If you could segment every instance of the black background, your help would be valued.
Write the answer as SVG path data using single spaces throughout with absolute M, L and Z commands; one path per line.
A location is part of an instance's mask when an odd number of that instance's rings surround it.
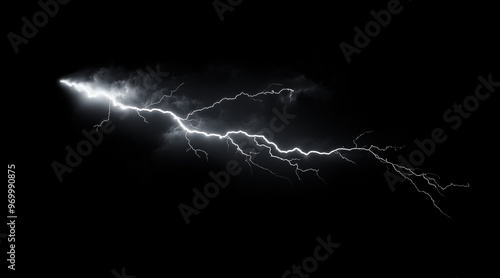
M 494 94 L 455 131 L 441 118 L 445 111 L 474 93 L 480 75 L 498 80 L 498 25 L 493 4 L 463 2 L 438 4 L 433 1 L 402 1 L 403 11 L 348 64 L 338 45 L 343 41 L 353 44 L 354 26 L 362 27 L 372 19 L 370 11 L 386 8 L 388 1 L 337 1 L 333 3 L 314 1 L 244 1 L 220 21 L 211 1 L 137 2 L 76 0 L 61 6 L 58 14 L 15 54 L 6 36 L 10 32 L 20 34 L 22 16 L 30 17 L 40 9 L 36 1 L 5 2 L 3 10 L 4 25 L 4 141 L 8 164 L 16 163 L 16 201 L 18 218 L 16 228 L 16 274 L 36 273 L 53 277 L 114 277 L 110 270 L 126 268 L 127 274 L 139 277 L 281 277 L 283 272 L 312 254 L 318 237 L 329 236 L 342 246 L 309 277 L 484 277 L 494 266 L 490 251 L 496 252 L 493 246 L 494 212 L 497 157 L 495 145 L 498 141 L 494 120 L 499 97 Z M 425 195 L 419 193 L 408 183 L 400 183 L 392 193 L 384 177 L 385 167 L 371 157 L 356 157 L 358 166 L 334 159 L 321 161 L 326 184 L 312 177 L 290 184 L 265 173 L 245 169 L 187 226 L 177 208 L 180 202 L 191 203 L 193 187 L 201 188 L 210 181 L 209 172 L 222 170 L 233 155 L 222 145 L 220 154 L 212 153 L 209 163 L 184 150 L 166 147 L 159 153 L 161 130 L 151 130 L 136 117 L 115 121 L 117 131 L 105 136 L 104 142 L 59 184 L 51 165 L 52 161 L 64 161 L 66 145 L 75 146 L 83 137 L 81 133 L 105 117 L 107 107 L 79 104 L 57 81 L 62 77 L 79 71 L 104 67 L 124 67 L 130 71 L 158 64 L 167 65 L 169 71 L 204 73 L 209 67 L 233 67 L 256 71 L 286 70 L 300 74 L 328 89 L 331 94 L 328 102 L 304 101 L 305 111 L 317 111 L 320 120 L 306 123 L 298 119 L 284 136 L 303 142 L 331 140 L 347 146 L 364 130 L 376 130 L 365 142 L 383 145 L 407 145 L 400 153 L 406 156 L 415 146 L 412 140 L 428 138 L 435 127 L 442 127 L 449 137 L 421 167 L 440 175 L 443 183 L 470 183 L 471 188 L 449 189 L 438 203 L 452 218 L 442 216 Z M 2 239 L 2 254 L 7 251 L 6 240 Z M 265 88 L 268 80 L 258 85 Z

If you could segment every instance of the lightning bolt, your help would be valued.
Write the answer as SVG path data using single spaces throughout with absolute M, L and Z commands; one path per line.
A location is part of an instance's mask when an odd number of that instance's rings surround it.
M 444 186 L 437 181 L 434 174 L 424 172 L 417 168 L 412 168 L 392 162 L 381 155 L 385 152 L 402 148 L 393 146 L 379 147 L 374 145 L 366 146 L 359 146 L 357 141 L 363 136 L 373 131 L 368 131 L 361 134 L 353 140 L 353 147 L 341 147 L 326 151 L 314 150 L 304 150 L 298 147 L 294 147 L 290 149 L 283 149 L 276 143 L 261 134 L 253 134 L 243 130 L 230 130 L 223 133 L 219 133 L 202 130 L 192 125 L 193 118 L 196 114 L 213 109 L 225 102 L 234 102 L 241 98 L 245 98 L 257 101 L 262 101 L 259 97 L 267 95 L 280 95 L 287 94 L 291 102 L 295 91 L 290 88 L 283 88 L 279 90 L 271 90 L 270 86 L 277 86 L 282 84 L 271 84 L 266 90 L 253 94 L 241 92 L 231 97 L 224 97 L 206 106 L 193 110 L 182 116 L 170 110 L 165 110 L 154 106 L 160 105 L 163 100 L 172 96 L 183 84 L 180 85 L 168 95 L 164 95 L 158 100 L 142 107 L 125 104 L 119 100 L 126 96 L 127 92 L 125 87 L 125 92 L 114 89 L 106 90 L 97 85 L 90 82 L 76 82 L 68 80 L 60 80 L 61 83 L 72 88 L 78 92 L 85 94 L 89 98 L 103 98 L 109 101 L 108 117 L 94 127 L 98 128 L 111 118 L 111 106 L 134 111 L 147 123 L 147 119 L 142 115 L 146 113 L 159 113 L 172 118 L 177 123 L 177 128 L 183 131 L 188 147 L 187 151 L 193 151 L 195 155 L 201 158 L 201 153 L 208 161 L 209 153 L 192 145 L 190 136 L 197 135 L 226 141 L 228 147 L 234 147 L 237 154 L 242 155 L 250 168 L 256 167 L 285 180 L 292 182 L 289 178 L 278 174 L 261 164 L 255 162 L 254 158 L 264 150 L 271 159 L 285 163 L 293 169 L 297 179 L 301 181 L 301 175 L 308 172 L 314 173 L 321 181 L 326 182 L 320 175 L 320 170 L 315 168 L 303 168 L 300 164 L 301 158 L 321 156 L 337 156 L 350 163 L 357 164 L 345 155 L 355 152 L 367 153 L 376 159 L 388 168 L 392 169 L 403 177 L 420 193 L 426 195 L 432 203 L 443 215 L 450 217 L 437 204 L 431 192 L 421 189 L 417 184 L 422 181 L 443 196 L 442 191 L 452 187 L 468 187 L 469 184 L 463 185 L 451 183 Z M 237 136 L 242 136 L 252 141 L 261 151 L 256 152 L 255 149 L 245 150 L 236 141 Z
M 279 90 L 281 91 L 273 91 L 275 90 L 267 91 L 265 90 L 261 92 L 252 95 L 244 92 L 242 92 L 233 97 L 225 97 L 219 100 L 208 106 L 202 108 L 196 109 L 191 112 L 189 112 L 185 118 L 185 120 L 187 120 L 196 113 L 207 110 L 211 109 L 225 101 L 233 101 L 243 96 L 246 97 L 250 98 L 254 100 L 259 100 L 255 98 L 262 95 L 279 95 L 284 92 L 288 92 L 291 100 L 291 96 L 294 91 L 292 89 L 286 88 L 284 89 Z M 271 84 L 268 88 L 274 85 L 280 85 L 281 87 L 281 84 Z

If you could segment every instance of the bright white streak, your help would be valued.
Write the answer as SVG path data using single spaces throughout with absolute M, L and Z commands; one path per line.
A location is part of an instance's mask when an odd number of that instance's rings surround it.
M 440 190 L 445 190 L 450 187 L 468 187 L 470 184 L 462 185 L 451 183 L 445 186 L 440 185 L 432 176 L 432 173 L 418 173 L 417 169 L 411 168 L 391 162 L 374 151 L 383 152 L 389 149 L 397 149 L 397 147 L 389 146 L 383 148 L 372 145 L 368 147 L 359 147 L 356 141 L 368 132 L 359 135 L 353 142 L 355 146 L 351 148 L 342 147 L 327 151 L 310 150 L 306 151 L 298 147 L 290 149 L 281 149 L 276 143 L 269 140 L 264 135 L 258 134 L 251 134 L 243 130 L 232 130 L 222 134 L 202 131 L 189 127 L 187 123 L 192 115 L 199 112 L 211 109 L 225 101 L 234 101 L 241 97 L 255 98 L 259 96 L 268 94 L 277 95 L 287 92 L 291 95 L 294 91 L 293 89 L 285 88 L 278 91 L 263 91 L 252 95 L 244 92 L 240 93 L 233 97 L 225 97 L 208 106 L 191 111 L 183 118 L 171 111 L 158 108 L 150 108 L 151 105 L 160 103 L 163 97 L 158 101 L 143 108 L 124 104 L 118 101 L 115 95 L 111 94 L 105 90 L 99 88 L 95 89 L 88 84 L 84 83 L 73 82 L 66 80 L 60 80 L 61 83 L 73 88 L 77 91 L 86 94 L 88 98 L 105 97 L 110 101 L 110 105 L 126 110 L 134 110 L 147 122 L 145 118 L 139 113 L 144 112 L 152 113 L 156 112 L 171 116 L 182 130 L 185 131 L 185 136 L 189 146 L 199 158 L 198 152 L 203 152 L 208 160 L 208 153 L 200 149 L 195 149 L 191 144 L 188 134 L 195 134 L 207 137 L 214 137 L 220 139 L 224 139 L 235 147 L 237 152 L 245 156 L 246 161 L 250 166 L 253 165 L 271 173 L 276 176 L 286 179 L 291 182 L 288 178 L 277 174 L 265 167 L 256 163 L 252 159 L 254 153 L 244 151 L 234 140 L 231 136 L 238 135 L 242 135 L 254 141 L 257 146 L 267 149 L 270 157 L 281 161 L 287 163 L 295 169 L 296 176 L 300 181 L 300 176 L 299 172 L 303 173 L 313 171 L 324 182 L 325 182 L 319 175 L 319 169 L 309 168 L 306 169 L 300 168 L 296 158 L 289 159 L 282 156 L 293 153 L 308 156 L 316 155 L 321 156 L 337 155 L 348 162 L 355 163 L 343 155 L 343 153 L 358 152 L 366 152 L 370 154 L 380 162 L 394 170 L 411 183 L 418 192 L 426 195 L 432 202 L 434 206 L 445 216 L 450 217 L 441 210 L 430 193 L 417 187 L 417 178 L 423 179 L 427 184 L 435 189 L 441 194 Z M 111 110 L 109 110 L 107 121 L 109 119 Z M 106 120 L 104 120 L 98 127 Z

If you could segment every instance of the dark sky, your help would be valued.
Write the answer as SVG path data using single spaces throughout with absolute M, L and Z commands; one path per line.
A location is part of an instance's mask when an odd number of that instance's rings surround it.
M 4 3 L 4 100 L 7 108 L 4 123 L 4 143 L 8 164 L 16 164 L 16 274 L 25 278 L 30 271 L 53 277 L 114 277 L 113 270 L 138 277 L 301 277 L 297 274 L 283 275 L 315 252 L 318 237 L 341 244 L 309 277 L 482 277 L 495 266 L 487 253 L 492 243 L 496 154 L 495 113 L 499 98 L 494 92 L 480 101 L 475 94 L 481 78 L 500 81 L 496 14 L 492 3 L 466 3 L 440 4 L 430 1 L 366 1 L 307 2 L 246 0 L 224 13 L 221 21 L 212 1 L 138 2 L 73 0 L 53 11 L 44 25 L 23 35 L 23 17 L 33 23 L 33 15 L 42 10 L 36 0 Z M 273 138 L 283 146 L 325 150 L 343 146 L 353 147 L 352 140 L 365 131 L 375 131 L 360 140 L 361 145 L 406 146 L 386 157 L 397 163 L 399 154 L 407 160 L 419 142 L 432 138 L 433 130 L 441 129 L 446 137 L 419 167 L 440 176 L 440 183 L 470 184 L 470 188 L 449 188 L 441 195 L 419 181 L 420 188 L 431 191 L 441 209 L 452 218 L 442 215 L 426 195 L 418 192 L 409 182 L 397 183 L 393 192 L 384 175 L 386 167 L 367 153 L 354 153 L 348 157 L 358 164 L 354 165 L 337 157 L 309 157 L 302 162 L 311 167 L 317 167 L 326 184 L 311 173 L 298 180 L 290 168 L 262 157 L 261 162 L 291 179 L 292 183 L 254 167 L 251 171 L 242 157 L 227 149 L 226 142 L 192 136 L 193 145 L 210 153 L 209 160 L 189 152 L 183 135 L 172 135 L 173 119 L 156 114 L 148 115 L 149 125 L 133 113 L 114 110 L 110 118 L 114 129 L 59 182 L 52 166 L 55 161 L 66 164 L 67 146 L 74 148 L 86 138 L 82 131 L 90 132 L 108 113 L 106 102 L 88 100 L 59 84 L 61 78 L 85 79 L 104 68 L 109 82 L 155 67 L 171 74 L 155 86 L 169 91 L 184 82 L 176 97 L 205 105 L 219 98 L 243 92 L 256 93 L 277 82 L 298 92 L 293 104 L 286 104 L 278 97 L 265 97 L 262 102 L 242 101 L 233 106 L 227 103 L 204 119 L 211 128 L 225 131 L 230 124 L 259 131 L 271 120 L 273 107 L 281 111 L 285 105 L 298 116 Z M 212 179 L 209 172 L 219 173 L 235 158 L 242 172 L 231 177 L 228 185 L 186 224 L 178 208 L 179 204 L 193 205 L 193 189 L 202 190 Z M 381 15 L 389 7 L 394 13 L 372 38 L 347 60 L 340 47 L 343 43 L 356 47 L 356 26 L 362 30 L 374 20 L 372 10 Z M 453 111 L 458 104 L 468 107 L 477 100 L 478 106 L 463 114 Z M 7 239 L 1 239 L 2 259 L 8 250 Z M 9 233 L 6 225 L 1 226 L 0 233 Z M 5 258 L 1 267 L 9 271 Z

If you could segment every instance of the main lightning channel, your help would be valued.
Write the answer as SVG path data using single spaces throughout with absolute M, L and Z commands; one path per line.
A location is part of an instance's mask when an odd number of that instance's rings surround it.
M 125 104 L 120 102 L 116 97 L 124 94 L 120 92 L 110 92 L 89 83 L 60 80 L 61 83 L 68 86 L 90 98 L 105 97 L 109 102 L 108 117 L 95 127 L 98 128 L 105 122 L 110 119 L 111 106 L 134 111 L 147 122 L 145 117 L 140 113 L 159 113 L 170 116 L 185 133 L 185 137 L 190 150 L 200 157 L 199 153 L 203 153 L 208 160 L 208 153 L 204 150 L 193 147 L 189 135 L 198 135 L 225 140 L 227 144 L 235 147 L 236 152 L 244 156 L 247 163 L 250 167 L 255 166 L 276 176 L 287 180 L 291 183 L 289 178 L 278 174 L 266 167 L 255 162 L 253 158 L 257 153 L 252 150 L 244 150 L 233 138 L 238 135 L 253 140 L 256 146 L 266 150 L 271 158 L 286 163 L 294 169 L 297 179 L 301 180 L 301 173 L 314 172 L 320 180 L 326 183 L 319 174 L 319 169 L 311 168 L 302 168 L 299 164 L 300 158 L 286 158 L 287 155 L 292 154 L 304 157 L 311 156 L 327 156 L 336 155 L 352 164 L 356 163 L 344 155 L 352 152 L 364 152 L 369 154 L 387 167 L 391 168 L 403 177 L 419 192 L 427 196 L 435 207 L 444 215 L 450 217 L 437 204 L 431 193 L 420 188 L 416 183 L 420 180 L 433 188 L 439 193 L 451 187 L 468 187 L 468 184 L 464 185 L 451 183 L 443 186 L 434 178 L 432 173 L 426 173 L 416 169 L 394 163 L 383 157 L 379 154 L 391 149 L 399 149 L 393 146 L 380 147 L 373 145 L 361 147 L 357 145 L 357 140 L 369 132 L 365 132 L 353 140 L 354 147 L 340 147 L 329 151 L 309 150 L 304 150 L 298 147 L 287 149 L 280 148 L 277 144 L 261 134 L 252 134 L 242 130 L 232 130 L 221 133 L 203 131 L 193 127 L 190 123 L 192 115 L 212 109 L 224 102 L 230 102 L 244 97 L 253 99 L 265 95 L 279 95 L 287 93 L 291 100 L 294 90 L 290 88 L 283 88 L 277 91 L 273 90 L 266 90 L 253 94 L 242 92 L 234 96 L 222 98 L 207 106 L 193 110 L 182 117 L 171 111 L 152 107 L 160 103 L 164 98 L 172 96 L 172 92 L 168 95 L 164 95 L 159 101 L 152 103 L 145 107 L 139 107 Z

